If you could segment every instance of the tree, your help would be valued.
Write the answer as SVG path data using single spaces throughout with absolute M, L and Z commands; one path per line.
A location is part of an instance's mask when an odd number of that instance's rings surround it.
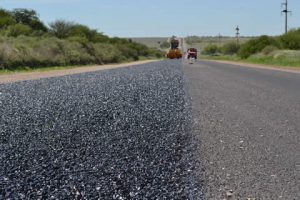
M 31 27 L 34 30 L 41 30 L 46 32 L 48 30 L 46 26 L 40 21 L 38 14 L 35 10 L 27 9 L 14 9 L 12 12 L 12 14 L 16 22 L 16 23 L 21 24 L 27 25 Z
M 30 24 L 28 25 L 34 30 L 47 32 L 48 30 L 48 29 L 41 21 L 37 20 L 32 20 Z
M 56 20 L 56 21 L 49 24 L 50 26 L 50 32 L 55 36 L 61 39 L 66 38 L 70 36 L 70 33 L 75 24 L 73 22 L 69 22 L 64 20 Z
M 28 25 L 32 22 L 31 21 L 35 20 L 39 20 L 39 18 L 37 12 L 33 10 L 27 9 L 22 9 L 18 8 L 20 9 L 14 9 L 12 12 L 13 15 L 17 23 L 19 23 Z
M 8 11 L 4 9 L 0 9 L 0 28 L 4 28 L 8 26 L 12 25 L 16 23 L 11 13 Z

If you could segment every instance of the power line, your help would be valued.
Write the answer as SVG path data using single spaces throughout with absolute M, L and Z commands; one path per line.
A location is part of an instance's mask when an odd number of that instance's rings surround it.
M 282 5 L 283 6 L 286 8 L 281 12 L 285 14 L 285 32 L 287 35 L 288 29 L 288 13 L 290 13 L 293 11 L 288 10 L 288 0 L 285 0 L 284 4 L 283 2 Z

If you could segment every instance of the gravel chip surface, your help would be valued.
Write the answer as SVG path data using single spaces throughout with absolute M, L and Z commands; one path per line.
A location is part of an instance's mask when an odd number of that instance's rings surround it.
M 0 199 L 201 199 L 202 195 L 197 168 L 199 164 L 195 156 L 198 143 L 191 130 L 191 108 L 188 94 L 186 90 L 180 61 L 164 61 L 155 63 L 119 69 L 31 81 L 0 85 Z

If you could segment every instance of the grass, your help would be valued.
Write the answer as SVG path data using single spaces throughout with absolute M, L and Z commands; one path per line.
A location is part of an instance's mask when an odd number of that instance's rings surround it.
M 275 67 L 290 67 L 298 69 L 300 69 L 300 51 L 276 51 L 268 55 L 257 54 L 252 56 L 251 56 L 247 59 L 242 59 L 235 55 L 231 56 L 220 55 L 216 56 L 200 56 L 200 58 L 204 59 L 226 61 L 233 61 L 242 63 L 259 64 L 267 65 Z

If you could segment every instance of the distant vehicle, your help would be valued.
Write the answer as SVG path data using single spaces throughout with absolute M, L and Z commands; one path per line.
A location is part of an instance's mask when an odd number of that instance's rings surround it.
M 189 48 L 187 51 L 187 57 L 188 59 L 192 58 L 197 59 L 197 49 L 195 48 Z
M 178 48 L 179 46 L 179 40 L 173 39 L 170 41 L 171 47 L 167 53 L 167 55 L 166 53 L 167 58 L 172 59 L 178 59 L 182 58 L 182 53 L 180 49 Z

